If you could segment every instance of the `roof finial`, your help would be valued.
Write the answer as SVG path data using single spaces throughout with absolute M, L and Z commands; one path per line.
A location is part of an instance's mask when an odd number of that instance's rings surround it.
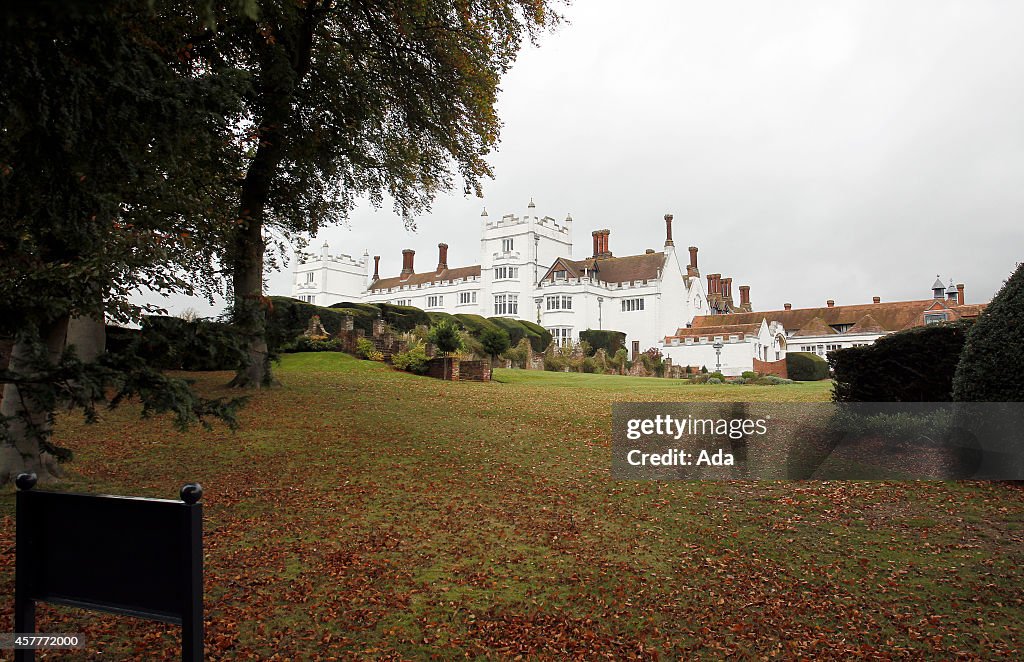
M 535 204 L 531 195 L 530 201 L 528 205 L 528 208 L 535 208 Z
M 487 210 L 486 212 L 486 207 L 484 207 L 482 213 L 481 212 L 481 217 L 487 217 L 488 215 Z

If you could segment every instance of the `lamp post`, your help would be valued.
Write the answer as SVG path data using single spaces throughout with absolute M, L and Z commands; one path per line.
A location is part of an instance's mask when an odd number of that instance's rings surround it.
M 718 340 L 714 342 L 713 346 L 716 352 L 716 372 L 721 372 L 721 351 L 724 345 L 722 341 Z
M 536 305 L 537 317 L 537 324 L 541 324 L 541 306 L 543 301 L 543 297 L 536 297 L 534 300 Z
M 599 330 L 603 330 L 602 321 L 602 306 L 604 298 L 599 296 L 597 297 L 597 301 L 599 309 Z

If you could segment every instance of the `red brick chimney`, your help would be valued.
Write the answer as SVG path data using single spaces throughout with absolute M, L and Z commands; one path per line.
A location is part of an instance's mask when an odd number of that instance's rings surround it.
M 411 249 L 403 249 L 402 253 L 403 255 L 403 267 L 400 274 L 403 279 L 406 278 L 414 273 L 414 267 L 413 269 L 415 251 Z
M 601 234 L 601 230 L 596 230 L 592 232 L 593 244 L 593 257 L 596 258 L 600 257 L 601 249 L 600 250 Z
M 965 294 L 964 296 L 965 285 L 962 283 L 956 285 L 957 293 L 957 303 L 962 306 L 965 302 Z
M 878 296 L 874 296 L 872 300 L 873 304 L 879 304 L 881 301 L 880 297 Z
M 379 271 L 379 266 L 380 256 L 374 256 L 374 266 L 373 281 L 380 280 Z
M 739 285 L 740 301 L 740 306 L 749 306 L 750 302 L 749 294 L 750 290 L 750 285 Z
M 722 293 L 724 298 L 731 299 L 732 297 L 732 292 L 731 288 L 732 282 L 732 277 L 727 277 L 722 280 Z
M 672 222 L 673 218 L 674 218 L 672 214 L 665 214 L 664 219 L 666 223 L 666 237 L 665 246 L 674 246 L 672 235 Z
M 827 307 L 834 307 L 835 303 L 835 301 L 833 300 L 827 300 L 826 305 L 827 303 Z
M 447 259 L 447 255 L 448 245 L 445 243 L 438 243 L 439 253 L 439 259 L 437 269 L 437 273 L 440 273 L 448 268 Z
M 606 229 L 603 229 L 592 232 L 594 243 L 594 258 L 609 258 L 613 256 L 609 249 L 609 240 L 610 230 Z
M 688 247 L 690 259 L 687 269 L 687 276 L 698 276 L 699 274 L 697 260 L 698 247 L 693 246 Z
M 792 304 L 790 303 L 784 303 L 784 310 L 788 311 L 792 310 Z

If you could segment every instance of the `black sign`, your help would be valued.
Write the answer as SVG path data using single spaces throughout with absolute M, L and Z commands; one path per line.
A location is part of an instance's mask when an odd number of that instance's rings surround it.
M 158 499 L 34 491 L 35 474 L 23 474 L 17 477 L 17 502 L 15 631 L 22 633 L 34 632 L 34 606 L 39 601 L 127 615 L 182 625 L 182 660 L 203 660 L 202 549 L 202 488 L 195 483 L 181 489 L 181 501 Z M 33 650 L 16 650 L 17 660 L 34 660 Z

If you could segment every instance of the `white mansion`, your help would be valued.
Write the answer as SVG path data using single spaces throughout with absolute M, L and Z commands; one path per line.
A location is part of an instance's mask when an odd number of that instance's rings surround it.
M 649 249 L 641 255 L 615 256 L 610 249 L 608 229 L 592 231 L 592 254 L 582 259 L 572 258 L 572 216 L 560 222 L 548 216 L 537 216 L 532 199 L 524 215 L 507 214 L 494 221 L 484 212 L 481 216 L 481 244 L 478 264 L 449 267 L 446 243 L 439 244 L 438 263 L 418 272 L 413 249 L 403 250 L 403 268 L 397 276 L 382 278 L 379 273 L 379 255 L 370 263 L 368 253 L 357 259 L 348 255 L 331 255 L 326 242 L 319 254 L 300 253 L 296 257 L 292 296 L 325 307 L 342 301 L 407 305 L 430 311 L 498 316 L 534 321 L 548 329 L 561 345 L 577 341 L 580 332 L 591 328 L 626 332 L 627 346 L 634 354 L 652 347 L 662 347 L 667 333 L 689 326 L 697 315 L 750 311 L 749 286 L 740 286 L 740 301 L 733 303 L 732 280 L 715 273 L 708 276 L 710 295 L 703 287 L 697 265 L 697 247 L 689 247 L 689 260 L 682 264 L 672 238 L 672 215 L 665 215 L 665 243 L 660 251 Z

